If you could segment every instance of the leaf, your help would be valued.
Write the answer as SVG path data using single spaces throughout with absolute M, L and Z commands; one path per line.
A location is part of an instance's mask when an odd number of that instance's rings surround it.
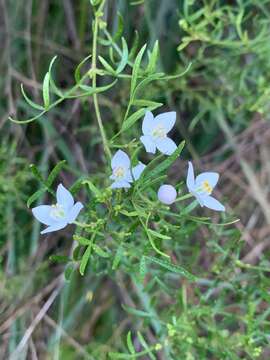
M 147 269 L 146 266 L 146 261 L 145 256 L 142 256 L 140 262 L 139 269 L 140 279 L 142 283 L 144 279 L 146 274 Z
M 45 185 L 46 185 L 46 182 L 43 177 L 41 173 L 38 168 L 37 168 L 35 164 L 30 164 L 30 166 L 29 166 L 31 171 L 35 178 L 39 180 L 39 181 Z
M 81 69 L 84 64 L 90 59 L 92 55 L 90 55 L 88 56 L 81 61 L 76 68 L 75 71 L 74 75 L 75 79 L 75 80 L 77 84 L 81 82 Z
M 66 263 L 71 261 L 71 260 L 68 256 L 58 255 L 51 255 L 49 258 L 50 261 L 61 263 Z
M 24 90 L 23 84 L 21 84 L 21 91 L 24 98 L 29 105 L 33 108 L 37 110 L 39 110 L 43 111 L 44 109 L 44 107 L 38 104 L 37 104 L 30 99 L 26 94 Z
M 152 318 L 153 316 L 154 315 L 147 312 L 133 308 L 134 307 L 130 307 L 126 305 L 122 304 L 122 308 L 127 312 L 130 314 L 134 315 L 135 316 L 146 318 Z
M 66 281 L 70 281 L 72 275 L 74 271 L 75 270 L 74 265 L 73 263 L 69 263 L 69 265 L 68 263 L 65 269 L 64 274 Z
M 115 85 L 118 80 L 118 78 L 111 83 L 107 85 L 100 87 L 93 88 L 93 87 L 85 85 L 79 85 L 80 88 L 84 90 L 85 90 L 85 92 L 80 94 L 69 96 L 66 97 L 69 98 L 76 98 L 85 96 L 89 96 L 94 94 L 103 92 L 109 89 Z
M 124 69 L 128 61 L 128 47 L 126 42 L 124 38 L 122 36 L 122 57 L 120 62 L 116 70 L 117 75 L 118 74 L 121 73 Z
M 42 188 L 42 189 L 37 190 L 34 194 L 29 197 L 27 201 L 27 207 L 29 208 L 33 202 L 34 202 L 42 195 L 46 192 L 46 188 Z
M 102 249 L 102 248 L 95 244 L 92 245 L 92 246 L 95 253 L 101 257 L 106 258 L 110 257 L 110 255 Z
M 131 331 L 129 331 L 127 335 L 127 344 L 129 351 L 131 354 L 135 354 L 136 352 L 132 342 L 131 333 Z
M 161 103 L 149 100 L 143 99 L 135 99 L 132 104 L 133 106 L 142 107 L 150 107 L 148 108 L 153 107 L 151 108 L 155 109 L 159 107 L 163 106 L 163 103 Z
M 81 275 L 83 276 L 85 272 L 86 267 L 90 257 L 91 253 L 91 247 L 92 249 L 91 243 L 86 249 L 86 251 L 84 253 L 81 261 L 79 270 Z
M 129 59 L 133 59 L 137 51 L 139 43 L 139 35 L 137 30 L 135 30 L 135 40 L 134 40 L 130 51 L 129 58 Z
M 91 240 L 81 236 L 77 235 L 73 235 L 73 239 L 79 243 L 81 245 L 86 246 L 91 244 Z
M 117 250 L 116 254 L 114 258 L 112 266 L 112 270 L 116 270 L 120 262 L 121 258 L 123 254 L 123 247 L 120 245 Z
M 165 240 L 170 240 L 171 238 L 171 237 L 164 235 L 158 232 L 151 229 L 148 229 L 148 230 L 151 234 L 152 235 L 158 238 Z
M 50 105 L 50 96 L 49 92 L 50 80 L 50 76 L 49 72 L 47 72 L 44 78 L 43 83 L 43 98 L 44 106 L 45 110 L 48 110 Z
M 132 95 L 135 89 L 137 82 L 139 72 L 142 59 L 144 53 L 147 45 L 145 44 L 141 49 L 138 54 L 136 58 L 133 66 L 131 82 L 131 95 Z
M 138 110 L 126 119 L 123 123 L 121 129 L 117 135 L 118 135 L 124 131 L 125 131 L 135 124 L 138 120 L 144 116 L 146 111 L 148 110 L 150 111 L 154 110 L 161 105 L 159 104 L 161 103 L 154 103 L 154 105 L 152 105 L 147 108 L 143 108 Z
M 123 33 L 124 27 L 124 21 L 123 17 L 120 12 L 117 12 L 118 21 L 117 25 L 117 29 L 114 35 L 113 36 L 113 41 L 116 42 L 119 40 Z
M 103 66 L 109 73 L 114 75 L 116 73 L 115 71 L 112 67 L 102 56 L 98 56 L 99 60 Z
M 159 43 L 157 39 L 154 45 L 152 53 L 150 54 L 148 66 L 147 65 L 146 72 L 149 73 L 153 73 L 155 71 L 158 58 L 159 50 Z
M 163 260 L 153 257 L 149 256 L 145 256 L 145 258 L 153 263 L 157 264 L 166 269 L 170 271 L 181 275 L 187 278 L 192 281 L 196 281 L 197 279 L 197 277 L 190 273 L 186 270 L 180 266 L 173 264 L 167 261 Z
M 63 161 L 58 162 L 50 173 L 46 182 L 47 186 L 50 187 L 55 179 L 58 175 L 62 169 L 65 165 L 66 164 L 66 160 L 61 160 Z
M 81 245 L 77 245 L 74 249 L 72 255 L 73 260 L 76 261 L 80 261 L 81 259 L 81 249 L 82 249 Z
M 144 178 L 143 181 L 147 180 L 151 178 L 156 178 L 160 173 L 164 171 L 171 166 L 180 155 L 185 145 L 185 141 L 182 141 L 179 145 L 178 147 L 173 154 L 168 157 L 162 162 L 154 169 L 151 169 L 151 171 L 147 172 L 147 167 L 145 173 L 143 174 L 147 174 L 141 177 L 141 179 Z
M 94 185 L 92 181 L 88 179 L 89 180 L 86 180 L 82 181 L 83 186 L 84 185 L 87 185 L 92 193 L 97 197 L 101 196 L 102 194 L 100 190 Z
M 151 360 L 155 360 L 156 359 L 152 352 L 152 351 L 147 344 L 141 333 L 138 330 L 137 335 L 139 340 L 144 349 L 146 349 L 148 352 L 148 354 L 151 359 Z
M 124 131 L 128 129 L 133 125 L 135 124 L 137 120 L 138 120 L 144 116 L 147 109 L 143 108 L 138 110 L 130 116 L 123 122 L 122 127 L 119 133 Z

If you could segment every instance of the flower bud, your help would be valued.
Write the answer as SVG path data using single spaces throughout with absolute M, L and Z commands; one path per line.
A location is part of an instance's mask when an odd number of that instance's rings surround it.
M 177 196 L 177 193 L 175 189 L 172 185 L 163 185 L 159 188 L 158 193 L 158 197 L 159 201 L 167 205 L 171 205 L 175 200 Z

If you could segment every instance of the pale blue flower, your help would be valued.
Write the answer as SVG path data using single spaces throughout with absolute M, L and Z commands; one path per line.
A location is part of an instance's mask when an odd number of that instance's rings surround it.
M 213 210 L 220 211 L 225 211 L 225 207 L 217 200 L 211 196 L 211 194 L 219 179 L 219 174 L 215 172 L 206 172 L 202 173 L 195 178 L 194 177 L 194 171 L 193 166 L 190 161 L 189 164 L 186 184 L 190 193 L 195 196 L 201 206 L 205 206 Z
M 163 184 L 165 185 L 160 186 L 159 190 L 158 191 L 158 198 L 160 201 L 161 202 L 167 205 L 170 205 L 174 203 L 176 199 L 177 195 L 176 189 L 171 185 Z
M 112 183 L 111 188 L 130 188 L 131 184 L 134 180 L 138 180 L 145 167 L 144 163 L 139 162 L 138 166 L 131 168 L 131 164 L 129 156 L 124 152 L 122 150 L 118 150 L 113 157 L 111 161 L 112 173 L 110 179 L 114 180 L 113 185 Z
M 58 185 L 56 196 L 58 202 L 54 205 L 44 205 L 38 206 L 32 209 L 33 214 L 36 219 L 42 223 L 49 226 L 40 233 L 43 234 L 59 230 L 74 222 L 83 207 L 82 203 L 78 202 L 74 204 L 74 200 L 72 194 L 61 184 Z
M 142 128 L 143 134 L 140 139 L 144 146 L 146 150 L 146 152 L 155 154 L 157 148 L 161 153 L 166 155 L 170 155 L 177 149 L 177 145 L 167 136 L 168 132 L 172 129 L 175 123 L 176 119 L 176 112 L 168 112 L 157 115 L 155 119 L 151 111 L 147 111 L 143 120 Z

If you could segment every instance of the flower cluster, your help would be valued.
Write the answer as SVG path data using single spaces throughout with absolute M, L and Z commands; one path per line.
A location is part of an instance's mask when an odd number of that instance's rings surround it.
M 83 206 L 80 202 L 75 203 L 72 195 L 62 184 L 58 185 L 56 196 L 58 202 L 54 205 L 42 205 L 32 209 L 33 214 L 38 221 L 49 226 L 40 233 L 43 234 L 59 230 L 74 222 L 79 214 Z M 176 112 L 166 112 L 155 117 L 150 111 L 147 111 L 143 120 L 142 127 L 143 135 L 139 138 L 145 148 L 146 152 L 155 154 L 157 149 L 165 155 L 170 155 L 174 153 L 178 146 L 167 135 L 172 129 L 176 121 Z M 206 172 L 202 173 L 195 178 L 193 166 L 189 161 L 186 184 L 190 194 L 194 196 L 200 205 L 218 211 L 225 211 L 225 207 L 217 200 L 211 196 L 213 190 L 217 183 L 219 178 L 219 174 L 214 172 Z M 111 189 L 130 188 L 132 183 L 139 179 L 146 166 L 141 162 L 132 167 L 130 158 L 124 151 L 118 150 L 114 155 L 111 161 L 112 174 L 109 178 L 114 181 L 111 185 Z M 157 194 L 159 201 L 167 205 L 170 205 L 177 201 L 177 191 L 172 185 L 164 184 L 159 189 Z

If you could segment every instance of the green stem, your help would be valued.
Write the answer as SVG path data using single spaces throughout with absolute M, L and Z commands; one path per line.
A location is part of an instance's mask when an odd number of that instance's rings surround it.
M 175 202 L 183 201 L 184 200 L 192 197 L 193 195 L 189 193 L 184 195 L 183 196 L 176 199 Z
M 105 3 L 106 0 L 103 0 L 98 9 L 95 13 L 94 26 L 93 36 L 92 53 L 92 66 L 91 70 L 92 80 L 92 86 L 95 90 L 96 87 L 97 79 L 97 43 L 99 24 L 99 20 L 101 16 L 103 7 L 104 7 Z M 106 154 L 110 159 L 111 157 L 111 153 L 107 139 L 104 127 L 102 121 L 100 111 L 97 94 L 93 94 L 93 101 L 96 115 L 99 128 L 102 139 L 104 150 Z

